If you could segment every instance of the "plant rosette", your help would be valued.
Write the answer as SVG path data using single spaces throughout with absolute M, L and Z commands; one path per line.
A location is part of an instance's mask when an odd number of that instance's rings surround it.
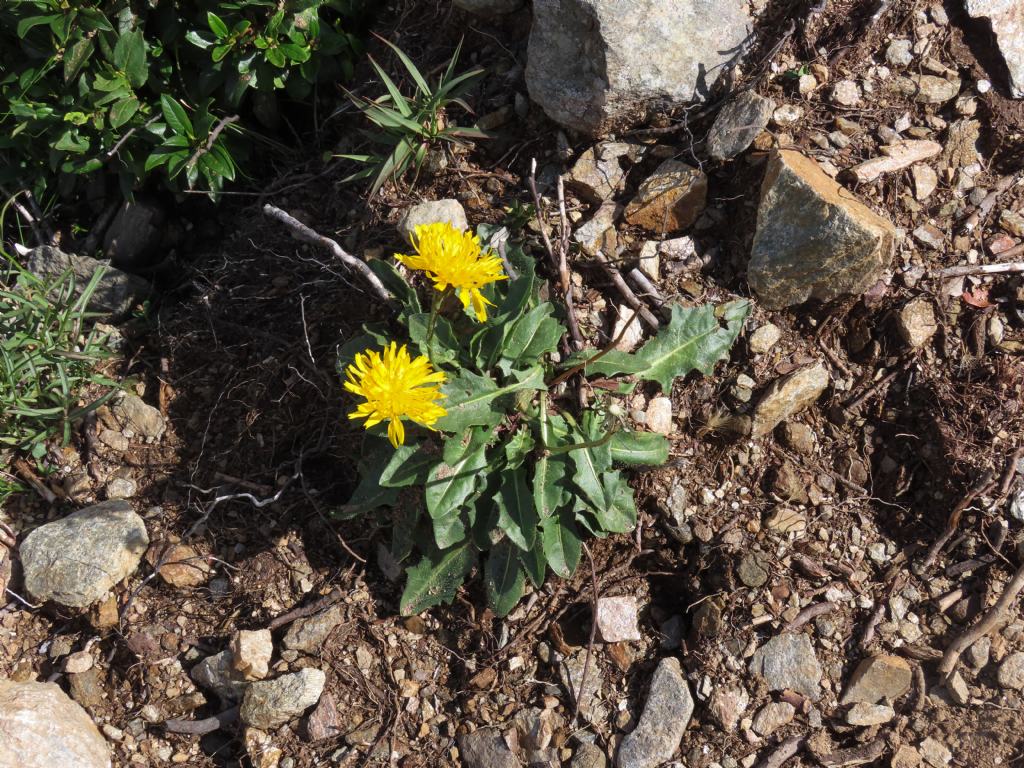
M 482 574 L 490 607 L 498 617 L 506 615 L 519 603 L 528 582 L 539 588 L 549 571 L 566 579 L 576 571 L 585 539 L 629 532 L 635 527 L 638 510 L 622 467 L 664 464 L 670 448 L 664 435 L 629 429 L 617 399 L 643 381 L 654 382 L 668 395 L 675 379 L 696 371 L 708 376 L 729 353 L 751 308 L 746 300 L 687 308 L 672 306 L 670 323 L 634 353 L 587 349 L 561 361 L 557 350 L 566 330 L 559 308 L 542 298 L 533 260 L 514 242 L 507 243 L 503 260 L 482 244 L 494 233 L 486 226 L 475 236 L 443 223 L 417 228 L 416 254 L 396 254 L 396 261 L 427 277 L 433 296 L 426 312 L 417 292 L 391 262 L 377 258 L 370 266 L 401 305 L 396 319 L 405 343 L 373 325 L 339 349 L 338 368 L 357 404 L 349 418 L 362 419 L 367 431 L 358 467 L 360 480 L 348 503 L 335 512 L 348 519 L 384 508 L 392 512 L 391 558 L 409 564 L 399 610 L 406 616 L 449 602 L 483 556 Z M 579 413 L 561 402 L 559 385 L 575 374 L 619 377 L 619 388 Z

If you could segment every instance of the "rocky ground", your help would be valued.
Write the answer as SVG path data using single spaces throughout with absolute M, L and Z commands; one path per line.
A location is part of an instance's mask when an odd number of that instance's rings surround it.
M 398 5 L 386 24 L 425 69 L 443 64 L 463 33 L 469 57 L 489 70 L 471 101 L 494 138 L 470 150 L 436 153 L 418 188 L 390 189 L 368 205 L 361 190 L 336 183 L 349 169 L 321 163 L 319 148 L 254 194 L 205 217 L 181 215 L 151 226 L 163 262 L 124 263 L 103 294 L 122 347 L 108 372 L 127 378 L 126 391 L 86 422 L 72 444 L 18 470 L 34 490 L 7 501 L 0 522 L 0 766 L 397 766 L 699 768 L 1014 766 L 1023 757 L 1024 619 L 1020 609 L 1024 455 L 1024 17 L 1015 3 L 977 0 L 862 2 L 647 3 L 462 0 Z M 397 222 L 408 214 L 522 226 L 539 259 L 547 261 L 541 230 L 561 235 L 558 176 L 562 175 L 577 320 L 590 343 L 633 347 L 666 320 L 666 306 L 751 297 L 756 308 L 730 360 L 710 375 L 677 380 L 671 393 L 640 387 L 627 404 L 633 422 L 672 439 L 670 464 L 631 475 L 642 511 L 636 533 L 597 541 L 573 580 L 551 579 L 502 621 L 488 612 L 477 580 L 450 607 L 399 619 L 397 575 L 386 551 L 388 516 L 338 523 L 329 515 L 352 492 L 357 432 L 347 421 L 332 358 L 337 342 L 385 312 L 326 251 L 298 243 L 259 210 L 271 202 L 366 259 L 389 255 L 401 243 Z M 524 215 L 532 159 L 542 201 L 540 221 Z M 320 137 L 345 151 L 353 116 Z M 67 264 L 60 252 L 35 253 L 38 272 Z M 579 42 L 604 61 L 603 81 L 591 75 Z M 139 273 L 161 290 L 144 306 Z M 646 24 L 629 21 L 643 4 Z

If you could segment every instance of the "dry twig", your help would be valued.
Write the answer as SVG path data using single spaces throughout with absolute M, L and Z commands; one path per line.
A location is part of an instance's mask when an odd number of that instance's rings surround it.
M 1002 262 L 998 263 L 955 266 L 938 270 L 928 275 L 928 279 L 945 279 L 965 276 L 1012 273 L 1019 273 L 1024 272 L 1024 262 Z M 1004 258 L 1011 258 L 1024 253 L 1024 243 L 1001 253 L 1000 256 Z
M 612 265 L 603 253 L 597 252 L 595 257 L 629 306 L 637 311 L 643 321 L 654 330 L 660 329 L 660 323 L 657 319 L 636 295 L 626 282 L 617 268 Z
M 596 630 L 598 622 L 598 611 L 599 589 L 593 558 L 588 546 L 583 542 L 583 548 L 588 558 L 591 574 L 592 598 L 592 618 L 589 639 L 578 691 L 575 692 L 574 699 L 573 723 L 578 719 L 580 705 L 586 691 L 585 686 L 589 670 L 593 648 L 596 637 Z
M 804 736 L 793 736 L 780 744 L 777 748 L 756 764 L 756 768 L 780 768 L 787 761 L 798 753 L 802 747 L 804 742 Z

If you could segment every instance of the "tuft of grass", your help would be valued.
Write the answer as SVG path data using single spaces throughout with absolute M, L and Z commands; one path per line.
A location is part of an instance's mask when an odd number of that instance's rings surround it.
M 368 166 L 347 177 L 345 181 L 373 178 L 369 197 L 374 196 L 388 179 L 400 179 L 411 166 L 418 171 L 431 147 L 443 142 L 459 144 L 465 139 L 489 138 L 485 132 L 475 127 L 464 127 L 450 124 L 446 110 L 453 103 L 472 115 L 472 109 L 461 97 L 473 79 L 485 71 L 480 67 L 455 75 L 455 68 L 461 48 L 459 44 L 434 88 L 409 57 L 397 45 L 380 38 L 393 50 L 414 83 L 416 93 L 406 97 L 380 65 L 370 56 L 370 61 L 388 93 L 371 100 L 348 92 L 351 101 L 378 129 L 366 133 L 372 142 L 384 145 L 387 149 L 381 153 L 336 155 Z

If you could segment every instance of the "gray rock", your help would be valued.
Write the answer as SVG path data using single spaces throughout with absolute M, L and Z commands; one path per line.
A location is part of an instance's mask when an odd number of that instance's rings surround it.
M 955 98 L 960 92 L 961 84 L 959 80 L 950 80 L 935 75 L 921 74 L 916 74 L 908 76 L 895 78 L 893 82 L 896 89 L 906 96 L 911 97 L 919 103 L 932 104 L 943 104 Z
M 855 199 L 852 194 L 828 176 L 815 161 L 793 150 L 775 151 L 770 158 L 762 185 L 757 224 L 748 271 L 750 284 L 766 308 L 777 309 L 802 303 L 810 299 L 829 301 L 844 295 L 861 293 L 880 279 L 888 268 L 892 255 L 896 233 L 893 225 Z
M 638 608 L 636 598 L 632 596 L 600 597 L 597 604 L 597 633 L 601 641 L 606 643 L 641 640 L 641 636 L 638 624 Z
M 840 700 L 840 704 L 844 705 L 857 703 L 874 704 L 884 701 L 893 702 L 909 690 L 912 679 L 912 672 L 908 662 L 900 657 L 885 655 L 879 655 L 862 660 L 855 670 Z
M 160 207 L 150 202 L 137 199 L 133 201 L 125 201 L 105 234 L 103 245 L 104 255 L 111 260 L 111 264 L 120 269 L 131 271 L 150 268 L 164 257 L 165 223 L 166 216 Z
M 468 12 L 478 15 L 485 16 L 493 16 L 511 13 L 520 9 L 524 5 L 524 0 L 453 0 L 453 4 L 457 7 Z
M 1001 663 L 998 670 L 997 680 L 1000 687 L 1016 690 L 1021 690 L 1024 686 L 1024 653 L 1020 652 L 1016 652 L 1008 655 Z
M 298 672 L 283 675 L 275 679 L 253 682 L 245 689 L 239 715 L 242 722 L 249 726 L 266 730 L 280 726 L 299 716 L 317 703 L 323 690 L 326 678 L 321 670 L 313 668 L 304 668 Z
M 680 744 L 684 732 L 692 716 L 694 705 L 689 688 L 683 676 L 678 659 L 674 658 L 663 658 L 659 663 L 650 682 L 648 697 L 638 725 L 634 730 L 623 738 L 618 751 L 616 763 L 619 768 L 653 768 L 671 759 Z
M 24 572 L 25 587 L 38 600 L 51 600 L 67 607 L 84 608 L 103 598 L 113 586 L 135 571 L 149 544 L 149 540 L 144 522 L 126 501 L 112 500 L 93 505 L 35 529 L 26 538 L 19 549 Z
M 846 714 L 846 721 L 849 725 L 865 727 L 886 723 L 894 719 L 895 713 L 891 706 L 882 704 L 869 704 L 861 702 L 853 705 Z
M 772 382 L 763 394 L 754 410 L 752 425 L 752 435 L 756 437 L 768 434 L 780 423 L 814 403 L 827 388 L 830 381 L 828 371 L 822 363 L 815 363 L 798 369 Z
M 234 704 L 240 702 L 249 684 L 245 679 L 243 674 L 235 670 L 232 663 L 232 654 L 228 649 L 217 654 L 205 658 L 193 667 L 190 672 L 191 679 L 198 685 L 216 694 L 223 704 Z
M 926 737 L 918 746 L 918 751 L 927 764 L 933 768 L 945 768 L 952 760 L 952 753 L 944 744 L 931 737 Z
M 932 302 L 925 298 L 917 298 L 904 305 L 897 315 L 897 329 L 904 342 L 914 350 L 925 345 L 938 330 L 938 324 Z
M 986 636 L 979 639 L 968 648 L 966 655 L 969 662 L 974 668 L 980 670 L 989 664 L 992 640 Z
M 1017 99 L 1024 98 L 1024 7 L 1019 0 L 965 0 L 968 13 L 974 18 L 984 17 L 989 19 L 998 45 L 1009 72 L 1009 82 L 1011 95 Z
M 886 62 L 893 67 L 907 67 L 913 62 L 912 43 L 909 39 L 896 39 L 891 42 L 887 48 L 885 54 Z
M 527 88 L 532 99 L 559 125 L 589 135 L 597 135 L 641 122 L 650 114 L 687 103 L 695 98 L 706 98 L 709 90 L 741 50 L 752 26 L 745 1 L 736 0 L 535 0 L 526 71 Z
M 804 634 L 783 633 L 772 638 L 754 653 L 750 666 L 751 672 L 762 677 L 771 691 L 781 691 L 788 688 L 804 695 L 813 701 L 818 701 L 821 696 L 820 682 L 822 671 L 809 638 Z
M 566 657 L 559 666 L 559 674 L 564 688 L 574 703 L 578 702 L 579 714 L 588 722 L 594 723 L 604 721 L 608 716 L 608 708 L 599 698 L 602 679 L 600 672 L 592 662 L 584 679 L 583 673 L 586 662 L 586 652 L 582 651 Z
M 672 159 L 663 162 L 640 186 L 634 199 L 630 202 L 625 211 L 625 219 L 629 224 L 642 227 L 651 232 L 666 234 L 681 231 L 691 226 L 705 209 L 707 196 L 707 178 L 703 171 Z
M 127 315 L 136 301 L 150 292 L 150 285 L 146 280 L 126 273 L 92 257 L 68 254 L 49 246 L 41 246 L 34 249 L 26 256 L 25 265 L 28 270 L 37 276 L 48 278 L 59 276 L 70 269 L 74 274 L 76 285 L 76 294 L 79 295 L 100 268 L 103 272 L 88 305 L 88 309 L 112 320 L 120 320 Z
M 147 404 L 135 395 L 124 393 L 113 401 L 109 408 L 111 415 L 123 431 L 146 442 L 154 442 L 160 439 L 166 431 L 166 422 L 159 409 Z
M 612 257 L 616 254 L 617 244 L 617 235 L 615 227 L 615 222 L 621 212 L 621 206 L 610 201 L 601 205 L 588 221 L 578 228 L 573 234 L 573 238 L 580 246 L 584 253 L 591 256 L 601 253 L 608 257 Z
M 816 449 L 816 438 L 814 430 L 806 424 L 791 421 L 783 424 L 780 436 L 784 445 L 800 454 L 808 456 L 813 455 Z
M 767 323 L 757 328 L 750 336 L 748 344 L 752 354 L 764 354 L 771 350 L 781 339 L 783 335 L 782 331 L 778 326 L 771 323 Z
M 780 728 L 791 723 L 795 715 L 795 708 L 789 702 L 770 702 L 757 711 L 752 720 L 752 730 L 757 734 L 763 737 L 770 735 Z
M 398 222 L 398 230 L 405 241 L 412 245 L 412 239 L 416 226 L 440 222 L 448 222 L 458 229 L 465 230 L 469 228 L 468 221 L 463 207 L 459 201 L 454 199 L 442 199 L 442 200 L 422 202 L 413 206 L 406 211 Z
M 766 127 L 776 108 L 775 102 L 771 99 L 763 97 L 752 90 L 746 90 L 723 107 L 716 118 L 708 136 L 707 144 L 710 155 L 717 160 L 731 159 L 746 150 L 754 140 Z
M 592 203 L 602 203 L 621 190 L 624 184 L 626 173 L 620 159 L 633 152 L 635 145 L 618 142 L 602 142 L 584 151 L 573 166 L 565 180 L 566 184 L 581 197 Z
M 764 585 L 768 579 L 768 569 L 763 557 L 759 553 L 749 552 L 741 558 L 737 570 L 737 574 L 741 582 L 746 586 L 752 588 L 758 588 Z
M 599 747 L 594 744 L 583 742 L 575 751 L 570 764 L 570 768 L 606 768 L 607 764 L 607 758 L 605 754 Z
M 316 656 L 331 633 L 344 619 L 344 605 L 336 604 L 316 615 L 294 622 L 284 637 L 283 642 L 285 648 L 302 652 Z
M 21 768 L 111 768 L 111 758 L 107 743 L 87 713 L 54 683 L 18 682 L 0 679 L 0 766 L 17 766 Z
M 461 759 L 466 768 L 519 768 L 521 763 L 511 751 L 497 729 L 489 728 L 482 728 L 459 737 L 459 748 Z

